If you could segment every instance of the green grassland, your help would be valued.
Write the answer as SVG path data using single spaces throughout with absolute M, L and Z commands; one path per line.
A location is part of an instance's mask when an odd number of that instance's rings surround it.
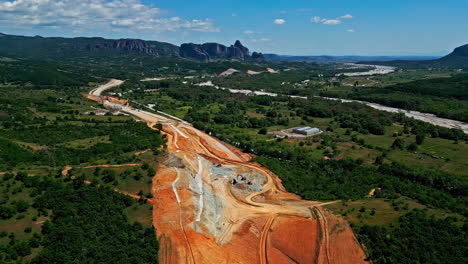
M 380 225 L 398 225 L 398 218 L 415 209 L 423 209 L 427 212 L 428 216 L 438 218 L 454 217 L 459 220 L 458 224 L 463 225 L 463 216 L 437 209 L 429 208 L 406 197 L 400 197 L 396 199 L 374 198 L 367 198 L 355 201 L 340 201 L 336 203 L 325 205 L 326 208 L 342 216 L 351 223 L 357 225 L 369 225 L 373 226 Z
M 142 224 L 144 228 L 151 228 L 152 226 L 153 212 L 153 208 L 151 204 L 147 203 L 138 203 L 134 205 L 125 209 L 125 211 L 124 211 L 127 216 L 130 223 L 134 223 L 137 222 Z

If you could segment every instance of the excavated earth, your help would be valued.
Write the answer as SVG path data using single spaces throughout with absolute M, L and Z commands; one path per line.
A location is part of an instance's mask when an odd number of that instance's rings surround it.
M 262 166 L 251 161 L 251 156 L 240 151 L 186 124 L 175 122 L 162 127 L 168 138 L 168 155 L 165 162 L 161 165 L 153 181 L 154 211 L 153 219 L 161 245 L 160 250 L 160 263 L 365 263 L 365 254 L 349 226 L 344 220 L 323 209 L 320 202 L 305 201 L 294 195 L 286 192 L 278 177 Z
M 183 263 L 241 263 L 245 264 L 288 263 L 367 263 L 365 253 L 348 224 L 341 217 L 334 215 L 321 207 L 321 202 L 303 200 L 299 197 L 286 191 L 277 176 L 261 165 L 251 161 L 252 157 L 206 134 L 183 122 L 171 121 L 164 117 L 128 110 L 129 113 L 147 122 L 152 130 L 158 121 L 162 121 L 163 131 L 167 136 L 167 156 L 159 167 L 152 184 L 153 223 L 160 243 L 160 263 L 166 264 Z

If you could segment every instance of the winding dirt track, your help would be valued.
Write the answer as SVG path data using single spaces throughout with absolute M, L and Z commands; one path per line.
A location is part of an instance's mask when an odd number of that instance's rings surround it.
M 148 123 L 151 130 L 158 121 L 164 121 L 162 133 L 167 136 L 167 158 L 159 167 L 152 186 L 153 221 L 160 243 L 160 263 L 243 263 L 247 264 L 258 263 L 366 263 L 364 251 L 357 241 L 349 226 L 343 219 L 328 212 L 321 208 L 321 202 L 301 200 L 298 196 L 286 192 L 279 178 L 267 169 L 252 161 L 250 156 L 182 122 L 174 121 L 162 116 L 142 111 L 126 106 L 122 110 Z M 88 96 L 91 100 L 102 101 L 100 97 Z
M 267 254 L 267 237 L 270 230 L 272 224 L 276 217 L 276 215 L 270 215 L 267 220 L 267 221 L 264 226 L 261 235 L 261 237 L 259 245 L 260 251 L 260 263 L 262 264 L 266 264 L 268 263 Z

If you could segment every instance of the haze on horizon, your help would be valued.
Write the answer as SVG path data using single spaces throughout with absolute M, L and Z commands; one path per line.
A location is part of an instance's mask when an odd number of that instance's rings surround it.
M 140 0 L 0 0 L 0 31 L 7 34 L 75 37 L 79 36 L 113 38 L 136 38 L 161 41 L 179 44 L 186 42 L 204 43 L 211 42 L 230 44 L 239 39 L 252 50 L 269 53 L 297 55 L 442 55 L 461 45 L 468 43 L 468 17 L 466 13 L 468 2 L 459 0 L 445 2 L 428 0 L 364 1 L 349 0 L 319 1 L 296 0 L 278 3 L 277 1 L 249 1 L 223 2 L 208 0 L 202 2 L 173 0 L 162 0 L 158 1 Z

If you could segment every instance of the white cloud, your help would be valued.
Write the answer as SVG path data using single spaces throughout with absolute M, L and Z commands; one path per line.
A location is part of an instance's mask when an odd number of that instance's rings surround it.
M 355 31 L 354 29 L 348 29 L 347 32 L 352 33 L 356 32 Z
M 254 31 L 250 30 L 246 30 L 245 29 L 244 34 L 254 34 Z
M 323 24 L 328 25 L 334 25 L 341 24 L 341 20 L 335 19 L 331 19 L 323 21 Z
M 313 16 L 315 17 L 311 18 L 311 21 L 315 23 L 320 23 L 322 21 L 321 17 L 317 16 Z
M 236 17 L 239 16 L 235 13 L 232 13 L 231 15 L 232 17 Z
M 276 19 L 272 22 L 275 24 L 281 25 L 287 22 L 283 19 Z
M 311 22 L 315 23 L 319 23 L 327 25 L 334 25 L 341 24 L 341 20 L 337 19 L 328 19 L 322 18 L 318 16 L 315 16 L 311 18 Z
M 347 14 L 342 16 L 339 18 L 347 19 L 351 19 L 354 17 L 350 14 Z
M 188 20 L 177 17 L 163 17 L 164 11 L 156 7 L 142 4 L 141 0 L 26 0 L 0 1 L 0 25 L 12 27 L 49 27 L 74 30 L 72 31 L 99 30 L 132 31 L 146 31 L 157 32 L 187 30 L 193 31 L 214 32 L 220 31 L 214 25 L 213 21 L 209 19 Z
M 261 38 L 259 39 L 250 39 L 249 41 L 253 43 L 264 42 L 270 42 L 271 40 L 272 39 L 265 38 Z

